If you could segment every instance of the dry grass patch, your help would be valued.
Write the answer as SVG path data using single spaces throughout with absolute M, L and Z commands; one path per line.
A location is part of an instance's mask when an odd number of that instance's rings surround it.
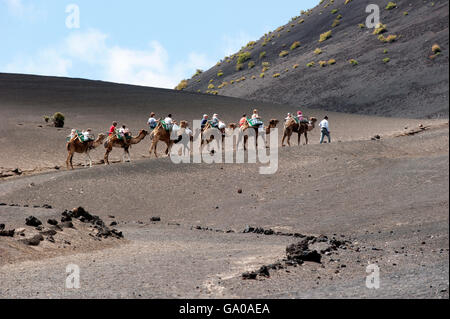
M 319 42 L 323 42 L 330 38 L 332 35 L 332 30 L 328 31 L 324 33 L 323 32 L 320 36 Z

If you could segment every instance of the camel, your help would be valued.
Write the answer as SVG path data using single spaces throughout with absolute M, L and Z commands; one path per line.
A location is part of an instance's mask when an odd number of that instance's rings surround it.
M 167 147 L 165 154 L 170 157 L 170 152 L 172 148 L 173 144 L 181 142 L 183 138 L 183 135 L 179 135 L 177 140 L 171 140 L 171 132 L 167 131 L 162 124 L 161 119 L 157 121 L 157 125 L 151 134 L 152 142 L 149 152 L 150 154 L 154 153 L 155 157 L 158 158 L 157 149 L 158 142 L 161 141 L 165 143 Z M 188 125 L 188 121 L 180 121 L 180 128 L 185 130 Z M 192 140 L 192 138 L 189 139 Z
M 297 133 L 298 135 L 298 144 L 300 147 L 301 139 L 301 135 L 305 135 L 306 142 L 306 146 L 309 142 L 308 137 L 308 132 L 312 131 L 315 127 L 317 120 L 316 118 L 312 117 L 310 119 L 308 124 L 304 123 L 298 123 L 293 119 L 291 119 L 286 122 L 282 141 L 282 147 L 284 147 L 286 138 L 287 138 L 287 142 L 289 146 L 291 146 L 290 141 L 291 137 L 293 133 Z
M 145 130 L 141 130 L 138 135 L 129 139 L 125 142 L 123 139 L 119 139 L 116 135 L 110 136 L 104 144 L 106 151 L 104 158 L 105 165 L 109 165 L 109 155 L 114 148 L 121 148 L 125 151 L 122 158 L 123 162 L 126 162 L 125 157 L 128 156 L 128 162 L 131 162 L 131 158 L 129 152 L 129 148 L 133 145 L 140 143 L 149 133 Z
M 213 127 L 212 126 L 210 122 L 208 122 L 203 129 L 201 133 L 201 150 L 203 150 L 203 148 L 204 144 L 208 145 L 209 144 L 215 139 L 214 135 L 211 134 L 209 138 L 204 138 L 203 136 L 209 131 L 215 130 L 219 131 L 222 137 L 222 145 L 224 144 L 225 140 L 226 133 L 226 129 L 220 129 Z M 227 129 L 234 131 L 237 127 L 236 123 L 231 123 L 227 125 Z
M 242 125 L 241 129 L 241 133 L 243 133 L 247 130 L 251 128 L 255 130 L 255 133 L 256 147 L 258 147 L 258 143 L 259 129 L 255 127 L 251 127 L 248 121 L 246 121 L 244 125 Z M 268 136 L 270 135 L 271 129 L 275 129 L 279 123 L 279 120 L 275 119 L 271 119 L 268 126 L 264 126 L 264 129 L 267 137 Z M 248 135 L 244 135 L 244 150 L 247 150 Z
M 85 143 L 81 142 L 79 138 L 77 137 L 72 138 L 67 144 L 68 157 L 66 161 L 67 169 L 71 168 L 73 170 L 73 157 L 75 153 L 85 154 L 86 156 L 85 163 L 85 167 L 87 167 L 87 162 L 89 159 L 89 165 L 92 169 L 92 161 L 90 155 L 90 151 L 96 148 L 102 144 L 106 137 L 107 136 L 103 134 L 99 134 L 98 138 L 94 141 L 87 142 Z

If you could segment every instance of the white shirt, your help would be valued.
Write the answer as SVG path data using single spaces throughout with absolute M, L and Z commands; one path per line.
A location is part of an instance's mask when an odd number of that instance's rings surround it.
M 149 117 L 148 124 L 151 125 L 152 125 L 156 123 L 156 119 L 152 117 L 150 119 Z
M 319 127 L 323 129 L 326 128 L 329 132 L 329 123 L 325 118 L 319 125 Z
M 173 122 L 172 118 L 168 117 L 166 118 L 165 118 L 164 122 L 168 125 L 172 125 Z

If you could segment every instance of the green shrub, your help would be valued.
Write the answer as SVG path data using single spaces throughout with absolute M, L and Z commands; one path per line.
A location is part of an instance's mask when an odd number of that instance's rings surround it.
M 332 65 L 336 64 L 336 60 L 334 59 L 330 59 L 327 63 L 329 64 L 327 65 Z
M 290 53 L 287 51 L 282 51 L 279 55 L 280 57 L 284 57 L 288 55 Z
M 389 63 L 390 62 L 390 58 L 384 58 L 383 61 L 385 63 Z
M 188 83 L 188 81 L 186 80 L 182 80 L 175 88 L 175 90 L 181 91 L 185 89 L 187 87 Z
M 386 49 L 384 49 L 383 53 L 386 54 L 388 53 L 388 50 Z
M 44 121 L 47 123 L 50 121 L 50 117 L 48 116 L 43 116 Z
M 224 75 L 223 71 L 219 71 L 217 75 L 219 77 L 223 76 Z
M 313 67 L 315 64 L 315 62 L 311 61 L 313 62 L 308 63 L 307 66 L 308 67 Z
M 261 73 L 260 76 L 260 78 L 264 78 L 265 77 L 265 73 Z
M 237 64 L 242 64 L 251 58 L 251 56 L 250 52 L 243 52 L 238 54 Z
M 404 16 L 408 16 L 410 14 L 406 11 L 404 12 L 403 13 Z
M 65 117 L 62 113 L 58 112 L 57 112 L 53 115 L 52 119 L 55 126 L 55 127 L 59 128 L 63 128 L 64 127 Z
M 358 24 L 358 26 L 360 29 L 364 29 L 365 27 L 365 25 L 361 23 L 362 24 Z
M 333 22 L 332 26 L 333 28 L 339 26 L 340 24 L 340 20 L 339 19 L 335 19 Z
M 387 30 L 386 25 L 385 25 L 381 23 L 379 23 L 375 28 L 375 29 L 373 33 L 375 35 L 381 34 L 385 32 L 387 32 Z
M 241 64 L 237 64 L 236 67 L 236 71 L 240 71 L 243 70 L 244 66 L 244 64 L 240 63 Z
M 338 9 L 334 9 L 330 12 L 333 14 L 336 14 L 339 10 Z
M 330 38 L 332 35 L 332 31 L 330 31 L 332 30 L 328 31 L 320 35 L 320 37 L 319 42 L 323 42 Z
M 301 44 L 299 41 L 295 41 L 291 46 L 290 49 L 293 50 L 299 47 Z
M 297 69 L 299 66 L 299 64 L 295 64 L 294 66 L 293 64 L 293 69 Z
M 281 76 L 281 74 L 279 73 L 277 73 L 273 75 L 273 78 L 277 78 Z
M 390 10 L 396 8 L 397 6 L 397 4 L 393 2 L 389 2 L 385 8 L 386 10 Z
M 252 61 L 251 60 L 248 64 L 248 69 L 253 69 L 251 68 L 255 67 L 256 63 Z
M 359 63 L 354 59 L 350 59 L 349 62 L 351 64 L 354 66 L 357 66 Z
M 209 84 L 208 87 L 208 89 L 214 89 L 215 87 L 215 85 L 213 84 Z
M 386 37 L 383 36 L 385 35 L 381 35 L 377 38 L 382 42 L 385 43 L 389 43 L 394 42 L 396 41 L 398 37 L 395 35 L 390 35 Z
M 328 65 L 327 62 L 328 61 L 319 61 L 319 65 L 322 67 L 326 67 Z
M 320 48 L 316 48 L 314 52 L 314 54 L 319 55 L 323 52 L 322 51 Z
M 203 73 L 203 70 L 199 69 L 197 69 L 195 74 L 192 76 L 195 77 Z
M 261 51 L 259 58 L 262 59 L 262 58 L 266 57 L 266 53 L 264 50 L 262 53 Z

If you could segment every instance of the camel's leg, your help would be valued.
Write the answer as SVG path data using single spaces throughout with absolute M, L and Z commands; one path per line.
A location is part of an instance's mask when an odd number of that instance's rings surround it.
M 306 144 L 307 146 L 309 142 L 308 137 L 308 132 L 306 130 L 305 134 Z
M 70 169 L 71 164 L 72 160 L 72 157 L 73 155 L 70 151 L 66 160 L 66 163 L 67 169 Z M 72 168 L 73 170 L 73 167 Z
M 298 146 L 302 145 L 301 144 L 301 135 L 303 134 L 299 133 L 298 134 Z
M 109 160 L 109 154 L 111 153 L 112 149 L 112 147 L 108 147 L 105 154 L 104 159 L 105 165 L 110 165 Z
M 89 160 L 89 166 L 91 169 L 93 165 L 92 164 L 92 160 L 90 156 L 90 152 L 89 151 L 85 154 L 87 155 L 87 159 Z
M 153 140 L 152 143 L 150 150 L 150 154 L 151 156 L 153 152 L 155 156 L 157 158 L 158 158 L 157 151 L 157 141 Z
M 129 148 L 126 149 L 126 154 L 128 158 L 128 162 L 132 163 L 131 162 L 131 158 L 129 150 Z

